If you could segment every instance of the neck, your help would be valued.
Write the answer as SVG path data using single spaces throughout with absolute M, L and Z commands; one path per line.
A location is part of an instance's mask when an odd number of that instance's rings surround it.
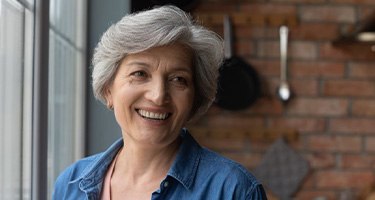
M 141 147 L 137 145 L 124 142 L 124 147 L 119 156 L 116 165 L 116 169 L 115 173 L 123 177 L 134 184 L 145 182 L 152 180 L 156 180 L 163 179 L 166 175 L 169 169 L 173 162 L 178 150 L 180 140 L 179 138 L 170 144 L 164 147 Z

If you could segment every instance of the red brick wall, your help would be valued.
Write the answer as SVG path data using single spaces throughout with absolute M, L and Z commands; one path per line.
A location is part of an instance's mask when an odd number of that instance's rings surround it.
M 232 127 L 236 129 L 293 129 L 298 132 L 298 139 L 290 142 L 291 146 L 310 162 L 311 172 L 295 195 L 295 199 L 313 199 L 319 197 L 326 197 L 326 199 L 356 199 L 359 194 L 375 180 L 375 52 L 370 52 L 369 47 L 357 46 L 336 48 L 331 44 L 334 39 L 375 10 L 375 0 L 231 0 L 202 0 L 200 5 L 193 11 L 197 14 L 223 13 L 285 14 L 297 16 L 298 24 L 290 29 L 288 60 L 290 84 L 295 95 L 286 107 L 279 102 L 275 94 L 279 79 L 279 48 L 278 27 L 267 26 L 236 25 L 234 29 L 236 39 L 235 52 L 256 68 L 262 80 L 263 95 L 252 107 L 239 111 L 229 111 L 213 106 L 208 113 L 194 126 L 212 129 Z M 273 141 L 269 140 L 251 140 L 233 133 L 229 136 L 216 135 L 214 133 L 201 136 L 196 136 L 201 143 L 221 153 L 242 163 L 251 170 L 259 164 L 265 152 Z M 222 35 L 222 25 L 212 24 L 204 24 Z

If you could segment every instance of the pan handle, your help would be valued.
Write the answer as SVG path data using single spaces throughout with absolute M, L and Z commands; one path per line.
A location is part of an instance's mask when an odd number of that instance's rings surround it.
M 233 39 L 232 34 L 232 26 L 230 17 L 228 15 L 224 15 L 224 22 L 223 20 L 224 28 L 224 55 L 226 59 L 227 59 L 231 58 L 233 54 L 232 39 Z

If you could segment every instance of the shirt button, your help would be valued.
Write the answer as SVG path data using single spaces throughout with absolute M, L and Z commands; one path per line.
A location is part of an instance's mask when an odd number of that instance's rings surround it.
M 167 181 L 166 180 L 163 184 L 164 189 L 165 188 L 169 186 L 169 182 Z

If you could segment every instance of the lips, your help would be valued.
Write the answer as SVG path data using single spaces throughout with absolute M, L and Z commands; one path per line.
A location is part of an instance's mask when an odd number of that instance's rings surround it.
M 169 113 L 164 113 L 154 112 L 138 109 L 137 112 L 140 116 L 147 119 L 156 120 L 164 120 L 168 118 L 171 114 Z

